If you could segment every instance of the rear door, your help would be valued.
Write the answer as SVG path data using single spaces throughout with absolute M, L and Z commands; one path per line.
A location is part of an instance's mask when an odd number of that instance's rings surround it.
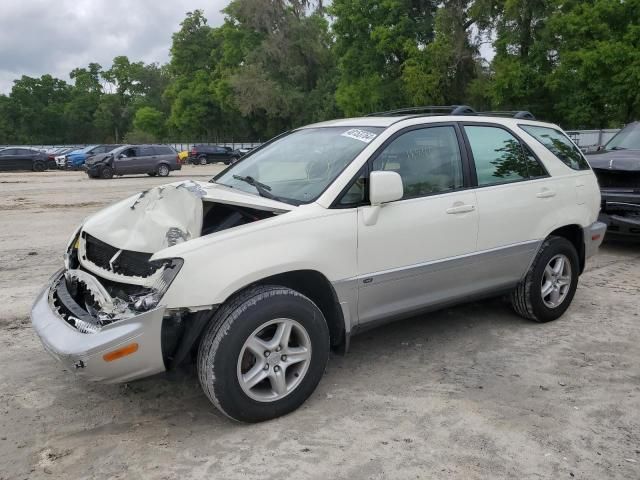
M 164 162 L 168 164 L 173 171 L 177 166 L 177 152 L 168 146 L 158 145 L 154 147 L 157 157 L 155 163 L 156 167 L 160 162 Z
M 541 242 L 541 231 L 545 230 L 545 224 L 553 215 L 556 192 L 549 186 L 549 176 L 541 162 L 515 133 L 502 125 L 483 123 L 464 123 L 463 128 L 466 143 L 472 163 L 479 212 L 478 253 L 494 260 L 487 262 L 485 273 L 498 285 L 508 286 L 517 282 L 526 271 Z
M 134 171 L 131 173 L 150 173 L 155 171 L 157 157 L 156 152 L 153 146 L 141 146 L 137 148 L 137 158 L 134 167 Z

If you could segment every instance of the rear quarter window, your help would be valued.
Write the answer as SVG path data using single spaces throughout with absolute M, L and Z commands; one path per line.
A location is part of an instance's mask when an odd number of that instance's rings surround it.
M 174 154 L 175 156 L 176 152 L 170 147 L 166 146 L 155 146 L 154 148 L 156 152 L 156 154 L 163 155 L 170 155 Z
M 575 170 L 589 170 L 590 168 L 588 163 L 581 152 L 562 131 L 554 128 L 530 125 L 521 125 L 519 127 L 532 136 L 544 146 L 567 166 Z

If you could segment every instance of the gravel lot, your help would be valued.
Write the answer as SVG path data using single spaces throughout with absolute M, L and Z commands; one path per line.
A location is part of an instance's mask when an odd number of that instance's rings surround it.
M 479 302 L 392 324 L 355 338 L 348 356 L 333 355 L 321 386 L 301 409 L 287 417 L 257 425 L 237 425 L 219 414 L 202 393 L 191 365 L 177 372 L 123 385 L 84 384 L 62 369 L 44 351 L 29 324 L 28 311 L 37 291 L 62 262 L 61 253 L 75 226 L 87 215 L 114 201 L 167 180 L 142 176 L 92 182 L 79 172 L 0 173 L 0 479 L 43 478 L 250 479 L 517 478 L 640 478 L 640 244 L 607 241 L 582 278 L 571 310 L 559 321 L 539 326 L 516 317 L 501 299 Z M 210 178 L 220 167 L 187 167 L 168 178 Z

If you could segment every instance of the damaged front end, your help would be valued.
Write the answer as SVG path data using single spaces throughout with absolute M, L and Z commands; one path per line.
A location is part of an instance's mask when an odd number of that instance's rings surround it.
M 32 322 L 46 349 L 69 368 L 93 380 L 112 382 L 126 381 L 160 372 L 176 365 L 189 354 L 203 329 L 215 311 L 217 305 L 173 305 L 169 309 L 162 299 L 182 268 L 185 260 L 171 256 L 171 248 L 200 237 L 276 216 L 293 208 L 272 201 L 213 184 L 188 181 L 153 188 L 110 206 L 88 218 L 72 237 L 64 255 L 64 269 L 52 277 L 50 283 L 39 295 L 32 309 Z
M 82 268 L 79 263 L 68 269 L 59 277 L 50 290 L 50 303 L 65 321 L 82 333 L 95 333 L 111 323 L 130 318 L 155 308 L 180 269 L 182 262 L 181 258 L 167 261 L 163 261 L 157 272 L 146 285 L 132 285 L 109 281 L 95 276 Z
M 598 180 L 602 197 L 600 220 L 608 225 L 607 233 L 623 235 L 640 235 L 640 152 L 634 151 L 615 150 L 587 156 L 589 161 Z

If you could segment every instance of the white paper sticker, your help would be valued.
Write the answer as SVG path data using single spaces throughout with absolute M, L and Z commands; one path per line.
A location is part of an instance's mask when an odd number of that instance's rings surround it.
M 370 143 L 377 135 L 368 131 L 363 130 L 359 129 L 351 129 L 341 134 L 343 136 L 355 139 L 366 143 Z

